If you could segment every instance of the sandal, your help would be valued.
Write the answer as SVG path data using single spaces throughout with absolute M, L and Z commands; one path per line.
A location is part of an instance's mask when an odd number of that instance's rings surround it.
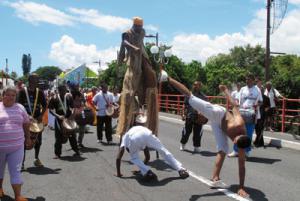
M 186 169 L 182 169 L 178 171 L 179 173 L 180 178 L 184 179 L 190 176 L 189 175 L 189 174 L 187 170 Z

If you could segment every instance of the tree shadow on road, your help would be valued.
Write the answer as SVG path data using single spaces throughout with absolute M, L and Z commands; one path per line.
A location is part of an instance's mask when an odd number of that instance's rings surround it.
M 249 194 L 249 198 L 252 200 L 259 201 L 268 201 L 268 198 L 266 198 L 266 195 L 261 191 L 260 190 L 248 187 L 245 187 L 245 191 Z M 239 187 L 239 185 L 232 185 L 227 189 L 233 192 L 237 192 Z
M 40 196 L 36 197 L 35 199 L 33 198 L 28 198 L 27 197 L 28 201 L 46 201 L 46 199 L 44 197 Z M 16 200 L 11 197 L 6 195 L 5 194 L 3 198 L 0 198 L 0 201 L 14 201 Z
M 215 192 L 211 193 L 208 193 L 200 195 L 192 195 L 189 199 L 189 201 L 195 201 L 200 200 L 201 197 L 205 197 L 220 196 L 225 196 L 225 194 L 221 192 Z
M 170 182 L 176 180 L 180 180 L 178 179 L 182 180 L 183 179 L 178 176 L 179 177 L 171 177 L 165 178 L 161 180 L 155 180 L 148 182 L 150 181 L 145 181 L 142 177 L 141 175 L 136 175 L 136 179 L 140 185 L 147 186 L 164 186 Z
M 282 148 L 281 143 L 282 142 L 278 142 L 275 146 L 275 144 L 271 144 L 271 141 L 270 143 L 265 145 L 264 148 L 272 148 L 281 149 Z
M 193 155 L 198 155 L 196 154 L 206 157 L 212 157 L 217 155 L 217 153 L 215 152 L 206 151 L 196 152 L 189 150 L 185 149 L 184 152 L 187 152 L 192 154 Z
M 248 157 L 247 160 L 247 162 L 254 162 L 259 163 L 272 164 L 276 162 L 279 162 L 283 160 L 279 159 L 272 159 L 268 158 L 256 157 Z
M 42 175 L 55 174 L 59 174 L 59 171 L 61 171 L 61 168 L 52 169 L 47 167 L 30 167 L 26 169 L 26 173 L 27 172 L 31 174 Z
M 83 153 L 95 153 L 100 151 L 104 151 L 102 149 L 91 147 L 83 147 L 85 148 L 80 148 L 80 151 Z

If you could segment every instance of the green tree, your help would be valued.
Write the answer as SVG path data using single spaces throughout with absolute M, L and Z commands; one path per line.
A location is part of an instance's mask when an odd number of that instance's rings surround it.
M 22 61 L 22 68 L 24 77 L 26 75 L 28 76 L 30 72 L 31 68 L 31 56 L 32 55 L 28 54 L 29 55 L 23 54 Z
M 56 78 L 62 71 L 59 67 L 53 66 L 44 66 L 40 67 L 33 72 L 37 74 L 38 74 L 40 78 L 41 79 L 49 81 L 52 81 L 56 79 Z
M 295 55 L 284 55 L 282 56 L 272 57 L 271 66 L 271 79 L 273 83 L 273 86 L 281 92 L 284 96 L 297 99 L 300 98 L 300 57 L 299 57 Z
M 10 75 L 11 78 L 15 80 L 19 77 L 18 76 L 16 72 L 14 71 L 12 71 Z

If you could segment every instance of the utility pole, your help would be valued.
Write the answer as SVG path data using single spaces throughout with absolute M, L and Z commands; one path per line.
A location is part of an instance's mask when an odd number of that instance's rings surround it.
M 267 0 L 267 19 L 266 36 L 266 46 L 265 63 L 265 80 L 268 81 L 269 81 L 270 77 L 270 28 L 271 30 L 270 22 L 270 18 L 271 2 L 274 0 Z
M 158 38 L 159 40 L 158 36 L 159 38 L 158 31 L 155 35 L 151 34 L 147 35 L 144 36 L 147 38 L 155 38 L 156 39 L 156 43 L 155 43 L 157 47 L 158 45 Z
M 6 75 L 6 87 L 8 84 L 8 60 L 6 57 L 6 69 L 5 67 Z

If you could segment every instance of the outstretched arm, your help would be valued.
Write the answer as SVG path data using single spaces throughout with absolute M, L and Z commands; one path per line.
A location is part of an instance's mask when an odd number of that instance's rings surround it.
M 189 89 L 179 82 L 170 77 L 168 79 L 170 84 L 174 87 L 181 93 L 186 96 L 190 97 L 192 93 L 189 91 Z
M 227 99 L 228 99 L 230 104 L 234 106 L 232 107 L 239 107 L 239 105 L 235 102 L 237 101 L 234 101 L 230 93 L 229 92 L 229 91 L 226 85 L 219 85 L 220 92 L 221 91 L 222 91 Z

